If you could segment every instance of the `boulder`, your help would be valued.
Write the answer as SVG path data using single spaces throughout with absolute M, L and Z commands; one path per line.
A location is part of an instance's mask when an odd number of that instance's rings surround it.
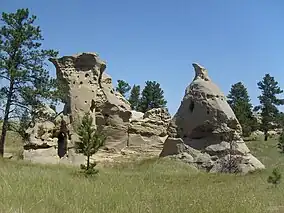
M 41 162 L 47 162 L 76 163 L 81 161 L 82 155 L 74 154 L 74 146 L 79 140 L 76 130 L 80 124 L 82 118 L 86 113 L 90 113 L 93 118 L 93 123 L 96 128 L 101 131 L 107 136 L 104 149 L 114 151 L 118 153 L 126 147 L 136 149 L 134 150 L 144 151 L 148 149 L 160 152 L 167 135 L 168 125 L 171 119 L 167 110 L 163 109 L 152 109 L 145 113 L 138 112 L 131 110 L 130 104 L 120 93 L 116 92 L 112 83 L 112 78 L 105 71 L 106 67 L 106 63 L 99 58 L 98 54 L 86 52 L 75 55 L 49 59 L 56 67 L 57 78 L 60 82 L 59 86 L 61 90 L 65 95 L 63 100 L 65 105 L 62 113 L 58 114 L 50 108 L 42 108 L 38 113 L 42 119 L 37 120 L 32 127 L 27 130 L 29 139 L 24 146 L 24 159 Z M 44 158 L 40 159 L 41 154 Z
M 209 78 L 207 70 L 198 64 L 194 63 L 195 76 L 191 84 L 186 88 L 184 97 L 177 112 L 171 121 L 168 130 L 169 138 L 165 141 L 163 149 L 160 156 L 172 155 L 180 158 L 184 152 L 191 155 L 192 161 L 197 167 L 206 169 L 208 171 L 215 171 L 220 172 L 224 171 L 231 166 L 234 161 L 234 172 L 240 172 L 245 173 L 259 169 L 265 168 L 255 157 L 250 154 L 250 151 L 242 139 L 242 129 L 234 113 L 227 102 L 226 97 L 216 84 Z M 190 154 L 192 150 L 196 150 L 194 155 Z M 187 151 L 182 151 L 185 146 Z M 229 169 L 232 173 L 233 170 Z M 223 170 L 222 168 L 227 168 Z
M 143 136 L 150 136 L 154 135 L 163 137 L 167 135 L 167 130 L 171 117 L 169 113 L 166 109 L 162 108 L 156 108 L 148 111 L 143 115 L 143 118 L 135 119 L 131 120 L 130 126 L 129 129 L 129 133 L 142 135 Z

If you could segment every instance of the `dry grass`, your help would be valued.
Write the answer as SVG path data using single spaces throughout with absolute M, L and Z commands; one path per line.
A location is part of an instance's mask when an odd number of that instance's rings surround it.
M 247 142 L 251 149 L 267 166 L 266 171 L 245 176 L 218 174 L 207 174 L 199 172 L 185 164 L 167 159 L 152 159 L 109 167 L 101 168 L 99 174 L 94 178 L 86 178 L 78 173 L 78 169 L 61 166 L 45 166 L 25 163 L 21 161 L 0 161 L 0 212 L 11 213 L 19 212 L 32 213 L 44 212 L 57 213 L 71 212 L 82 213 L 94 212 L 105 213 L 120 213 L 159 212 L 168 213 L 177 212 L 204 213 L 208 212 L 225 213 L 235 212 L 233 213 L 250 213 L 284 212 L 283 202 L 284 196 L 284 184 L 280 184 L 277 188 L 269 186 L 266 181 L 273 168 L 277 165 L 283 172 L 284 166 L 284 154 L 278 153 L 275 140 L 265 141 Z

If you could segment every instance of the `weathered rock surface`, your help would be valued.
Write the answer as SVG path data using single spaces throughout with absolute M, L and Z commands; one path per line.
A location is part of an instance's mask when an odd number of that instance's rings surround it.
M 175 156 L 184 160 L 184 153 L 186 153 L 186 159 L 197 166 L 212 172 L 221 172 L 233 167 L 235 171 L 245 173 L 259 169 L 263 169 L 264 165 L 251 155 L 248 148 L 241 137 L 242 129 L 234 113 L 227 102 L 226 98 L 215 83 L 211 81 L 205 68 L 197 64 L 193 64 L 195 71 L 195 77 L 191 84 L 186 89 L 184 97 L 181 104 L 176 114 L 173 118 L 168 129 L 168 135 L 170 136 L 165 142 L 163 150 L 160 155 L 161 157 L 169 155 Z
M 57 77 L 61 83 L 60 85 L 62 90 L 66 94 L 64 110 L 61 115 L 57 115 L 53 110 L 47 107 L 40 112 L 44 118 L 35 122 L 34 126 L 28 129 L 29 141 L 25 144 L 24 158 L 32 161 L 45 163 L 57 163 L 61 162 L 75 164 L 82 161 L 82 157 L 74 152 L 74 144 L 80 140 L 76 133 L 76 129 L 80 123 L 82 116 L 86 113 L 90 113 L 94 119 L 94 125 L 105 134 L 107 138 L 104 149 L 119 152 L 127 146 L 130 152 L 134 150 L 138 152 L 147 150 L 157 153 L 162 149 L 162 145 L 166 139 L 168 126 L 171 117 L 166 109 L 153 109 L 145 113 L 137 112 L 132 110 L 128 101 L 119 93 L 114 90 L 111 77 L 105 73 L 106 63 L 100 59 L 96 53 L 82 53 L 76 55 L 50 59 L 56 68 Z

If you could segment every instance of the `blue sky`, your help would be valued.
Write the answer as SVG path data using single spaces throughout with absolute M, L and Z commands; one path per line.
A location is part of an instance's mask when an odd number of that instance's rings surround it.
M 144 85 L 145 80 L 155 80 L 159 82 L 164 90 L 170 112 L 174 114 L 178 108 L 186 87 L 192 80 L 194 74 L 191 62 L 197 62 L 206 67 L 212 80 L 227 94 L 232 84 L 241 81 L 247 86 L 253 104 L 257 104 L 259 92 L 256 83 L 263 78 L 265 73 L 269 73 L 276 78 L 283 89 L 284 85 L 284 1 L 280 0 L 269 1 L 265 0 L 216 0 L 212 1 L 190 0 L 131 0 L 107 0 L 99 1 L 51 0 L 47 1 L 29 0 L 1 0 L 1 12 L 13 12 L 19 8 L 29 8 L 31 13 L 37 15 L 38 19 L 37 23 L 41 26 L 44 38 L 44 47 L 59 50 L 61 56 L 74 54 L 80 52 L 97 52 L 103 60 L 107 61 L 107 72 L 112 76 L 114 83 L 120 78 L 132 84 Z M 50 72 L 55 75 L 55 68 L 50 64 Z

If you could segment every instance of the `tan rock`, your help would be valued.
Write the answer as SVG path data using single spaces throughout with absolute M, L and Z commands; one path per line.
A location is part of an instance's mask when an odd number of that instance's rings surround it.
M 144 114 L 143 119 L 140 119 L 132 120 L 129 129 L 129 133 L 142 135 L 143 136 L 150 136 L 154 135 L 163 137 L 167 135 L 167 131 L 171 117 L 167 110 L 162 108 L 156 108 L 148 111 Z
M 115 150 L 117 153 L 126 147 L 135 147 L 142 151 L 148 150 L 160 151 L 167 135 L 168 125 L 171 117 L 166 109 L 153 109 L 145 113 L 136 112 L 132 110 L 128 101 L 119 93 L 114 90 L 111 77 L 105 71 L 106 67 L 106 63 L 99 58 L 98 54 L 94 53 L 81 53 L 76 55 L 50 59 L 56 68 L 57 77 L 61 83 L 60 88 L 67 95 L 64 99 L 65 105 L 62 114 L 57 115 L 46 109 L 42 114 L 52 114 L 49 120 L 38 121 L 26 132 L 30 135 L 29 140 L 25 146 L 25 158 L 40 160 L 37 156 L 41 153 L 45 156 L 43 161 L 48 161 L 55 162 L 54 156 L 57 154 L 60 163 L 81 162 L 81 156 L 74 153 L 74 144 L 79 141 L 79 137 L 76 132 L 82 118 L 85 113 L 90 113 L 94 119 L 94 125 L 107 136 L 104 149 L 109 150 Z M 54 148 L 56 152 L 51 152 Z M 50 153 L 50 158 L 46 157 Z
M 184 152 L 189 153 L 189 150 L 195 149 L 200 152 L 194 156 L 191 154 L 197 167 L 201 167 L 209 171 L 213 171 L 222 172 L 223 167 L 227 165 L 229 158 L 223 156 L 232 156 L 236 159 L 238 171 L 245 173 L 249 170 L 263 169 L 265 167 L 251 155 L 248 148 L 241 137 L 242 129 L 234 113 L 227 102 L 226 98 L 219 88 L 208 76 L 207 70 L 203 67 L 194 63 L 195 77 L 190 85 L 186 89 L 184 97 L 178 110 L 170 123 L 168 130 L 168 134 L 177 139 L 168 138 L 165 142 L 161 156 L 170 155 L 177 155 L 177 158 L 180 158 L 181 154 L 170 154 L 177 152 L 176 144 L 177 140 L 182 148 L 182 142 L 189 147 Z

